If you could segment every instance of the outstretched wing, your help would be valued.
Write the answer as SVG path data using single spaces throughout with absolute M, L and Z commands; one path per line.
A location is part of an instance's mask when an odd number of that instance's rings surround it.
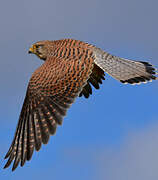
M 92 71 L 93 65 L 93 59 L 88 55 L 83 53 L 81 57 L 77 59 L 72 58 L 65 59 L 61 58 L 49 57 L 43 65 L 34 72 L 30 80 L 21 113 L 19 119 L 14 138 L 9 150 L 5 158 L 9 158 L 4 168 L 7 168 L 13 160 L 14 162 L 12 170 L 15 170 L 19 163 L 23 166 L 26 160 L 30 160 L 35 149 L 37 152 L 41 147 L 42 143 L 47 144 L 50 135 L 55 134 L 57 126 L 62 124 L 62 120 L 65 115 L 67 110 L 74 101 L 81 91 L 83 86 L 85 85 Z

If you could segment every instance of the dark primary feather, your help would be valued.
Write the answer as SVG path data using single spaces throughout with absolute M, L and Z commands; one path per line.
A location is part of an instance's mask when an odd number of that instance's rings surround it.
M 83 88 L 80 94 L 79 95 L 80 98 L 83 94 L 85 98 L 86 98 L 90 97 L 88 96 L 92 94 L 92 90 L 91 85 L 92 85 L 97 89 L 99 89 L 99 84 L 102 84 L 102 80 L 105 80 L 104 75 L 105 77 L 104 71 L 96 65 L 94 63 L 94 66 L 91 74 L 87 82 L 87 83 Z
M 61 124 L 63 115 L 67 114 L 66 113 L 66 109 L 62 110 L 61 111 L 61 107 L 57 105 L 53 106 L 54 105 L 48 103 L 51 101 L 48 101 L 49 97 L 48 97 L 42 101 L 38 104 L 33 105 L 37 108 L 35 109 L 30 108 L 29 100 L 27 100 L 29 97 L 27 93 L 23 106 L 18 125 L 13 142 L 5 158 L 9 158 L 4 168 L 7 168 L 11 163 L 14 159 L 14 162 L 12 170 L 15 170 L 19 163 L 20 161 L 22 166 L 24 165 L 26 160 L 30 160 L 32 156 L 34 149 L 34 147 L 37 151 L 41 148 L 41 144 L 47 144 L 49 139 L 50 134 L 55 134 L 56 130 L 57 124 Z M 34 103 L 38 101 L 39 99 L 36 101 L 34 101 Z M 32 101 L 31 104 L 33 103 Z

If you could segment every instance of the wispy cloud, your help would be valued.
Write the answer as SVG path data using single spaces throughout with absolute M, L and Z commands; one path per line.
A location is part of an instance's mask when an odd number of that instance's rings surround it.
M 158 180 L 158 124 L 155 124 L 150 127 L 135 131 L 129 133 L 124 142 L 120 146 L 110 147 L 86 147 L 82 148 L 78 147 L 64 150 L 64 154 L 62 154 L 62 162 L 68 162 L 68 168 L 65 169 L 71 169 L 71 175 L 70 180 L 74 173 L 74 178 L 76 174 L 80 174 L 81 179 L 85 179 L 88 177 L 94 180 L 154 180 Z M 57 162 L 60 164 L 61 166 L 61 162 Z
M 98 163 L 97 174 L 101 180 L 134 180 L 157 180 L 158 178 L 158 124 L 157 124 L 147 129 L 143 129 L 142 131 L 136 132 L 129 134 L 124 143 L 120 148 L 120 149 L 115 152 L 111 153 L 103 152 L 98 159 Z

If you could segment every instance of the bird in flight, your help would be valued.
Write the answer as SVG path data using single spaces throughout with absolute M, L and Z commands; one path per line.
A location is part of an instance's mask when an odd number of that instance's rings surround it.
M 33 44 L 30 48 L 28 52 L 36 55 L 45 62 L 33 73 L 29 82 L 25 98 L 20 115 L 15 134 L 11 145 L 5 157 L 8 161 L 3 168 L 8 168 L 13 160 L 13 165 L 12 170 L 16 169 L 19 163 L 22 167 L 25 163 L 25 162 L 31 159 L 34 150 L 39 151 L 42 144 L 47 144 L 50 136 L 55 134 L 57 126 L 62 124 L 63 118 L 66 114 L 67 110 L 77 97 L 83 96 L 87 99 L 92 93 L 92 86 L 94 86 L 97 90 L 104 79 L 104 72 L 109 74 L 114 78 L 122 83 L 137 84 L 146 82 L 157 79 L 156 74 L 156 70 L 152 65 L 147 62 L 130 60 L 114 56 L 90 44 L 78 40 L 68 39 L 62 39 L 64 40 L 48 41 L 40 41 Z

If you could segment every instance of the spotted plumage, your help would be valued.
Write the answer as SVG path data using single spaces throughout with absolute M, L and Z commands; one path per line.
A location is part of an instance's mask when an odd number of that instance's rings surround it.
M 36 43 L 29 49 L 29 53 L 34 53 L 41 59 L 45 61 L 33 74 L 29 82 L 26 94 L 13 141 L 5 158 L 9 158 L 4 168 L 7 168 L 13 160 L 13 166 L 12 170 L 16 169 L 19 163 L 23 166 L 27 160 L 31 159 L 34 150 L 39 151 L 42 144 L 48 144 L 49 136 L 55 134 L 57 126 L 62 124 L 63 118 L 66 114 L 67 110 L 78 96 L 88 98 L 92 93 L 92 84 L 97 90 L 104 79 L 104 72 L 108 73 L 116 79 L 123 83 L 135 84 L 157 79 L 155 75 L 155 68 L 147 62 L 128 60 L 114 56 L 92 45 L 77 40 L 67 39 L 54 41 L 41 41 Z

